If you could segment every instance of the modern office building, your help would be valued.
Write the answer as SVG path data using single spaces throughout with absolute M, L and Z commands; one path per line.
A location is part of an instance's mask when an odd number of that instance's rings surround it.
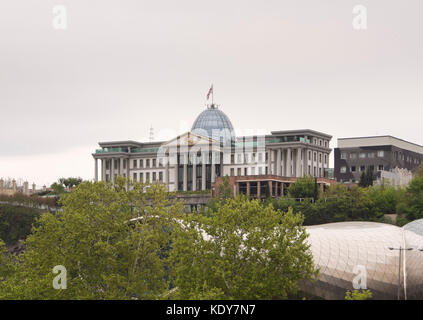
M 406 184 L 410 179 L 411 171 L 420 166 L 423 162 L 423 146 L 390 136 L 375 136 L 371 137 L 343 138 L 338 139 L 338 145 L 334 151 L 335 177 L 338 182 L 358 182 L 363 171 L 369 170 L 374 172 L 377 177 L 381 178 L 385 177 L 396 185 Z
M 95 180 L 112 181 L 118 176 L 128 177 L 135 181 L 164 183 L 168 191 L 187 191 L 212 190 L 215 182 L 218 177 L 226 176 L 242 178 L 249 177 L 259 177 L 265 181 L 276 178 L 280 182 L 291 183 L 295 178 L 310 175 L 317 178 L 318 183 L 324 185 L 330 184 L 332 180 L 328 179 L 329 157 L 331 151 L 329 144 L 332 137 L 327 134 L 308 129 L 304 130 L 274 131 L 269 135 L 236 137 L 231 121 L 215 104 L 211 104 L 195 120 L 191 130 L 169 141 L 147 142 L 126 141 L 100 142 L 100 148 L 93 155 L 95 162 Z M 271 194 L 277 195 L 277 190 Z

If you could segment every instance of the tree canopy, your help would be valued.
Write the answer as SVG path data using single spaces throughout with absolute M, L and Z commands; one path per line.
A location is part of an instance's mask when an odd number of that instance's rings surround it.
M 288 189 L 288 196 L 292 198 L 312 198 L 315 200 L 319 199 L 318 198 L 319 193 L 317 184 L 316 179 L 310 176 L 304 176 L 306 177 L 299 178 L 294 182 L 292 183 Z
M 16 258 L 14 270 L 0 285 L 0 298 L 13 299 L 151 299 L 159 297 L 168 287 L 166 279 L 166 249 L 169 244 L 173 219 L 182 209 L 181 204 L 169 202 L 166 198 L 164 188 L 158 185 L 153 185 L 146 189 L 140 184 L 131 185 L 131 189 L 127 192 L 125 179 L 117 179 L 115 185 L 102 182 L 84 182 L 66 197 L 61 200 L 63 208 L 62 212 L 42 214 L 36 226 L 26 240 L 26 250 Z M 51 270 L 58 265 L 63 265 L 67 271 L 67 289 L 56 290 L 52 286 L 54 275 Z M 141 218 L 131 222 L 129 220 L 137 217 Z
M 243 196 L 232 199 L 228 199 L 214 212 L 209 216 L 190 214 L 183 219 L 183 228 L 175 233 L 171 254 L 171 267 L 174 280 L 174 285 L 178 287 L 178 297 L 184 299 L 192 299 L 200 297 L 226 299 L 258 299 L 287 298 L 289 294 L 297 293 L 297 281 L 301 279 L 310 279 L 317 274 L 313 264 L 312 256 L 306 241 L 307 235 L 302 225 L 303 217 L 299 214 L 294 214 L 291 209 L 285 213 L 275 210 L 271 205 L 263 207 L 258 200 L 249 201 Z

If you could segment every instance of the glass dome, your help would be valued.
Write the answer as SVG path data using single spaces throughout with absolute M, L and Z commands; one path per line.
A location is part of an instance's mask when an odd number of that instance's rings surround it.
M 235 135 L 233 127 L 228 117 L 214 105 L 211 105 L 198 116 L 194 122 L 191 131 L 197 134 L 210 137 L 225 144 L 228 144 L 235 140 Z

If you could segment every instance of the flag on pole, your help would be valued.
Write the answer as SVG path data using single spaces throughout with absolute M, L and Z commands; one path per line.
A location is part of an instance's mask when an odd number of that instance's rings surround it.
M 210 93 L 211 95 L 213 92 L 213 85 L 211 85 L 211 89 L 210 87 L 208 94 L 207 95 L 207 100 L 209 100 Z

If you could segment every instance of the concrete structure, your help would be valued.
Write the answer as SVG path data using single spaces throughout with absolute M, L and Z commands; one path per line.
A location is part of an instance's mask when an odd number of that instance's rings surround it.
M 100 148 L 94 154 L 94 180 L 113 181 L 118 175 L 135 181 L 164 183 L 168 191 L 188 191 L 211 190 L 218 177 L 227 176 L 234 177 L 269 176 L 276 177 L 295 178 L 310 175 L 317 178 L 323 178 L 328 176 L 330 150 L 329 145 L 332 136 L 312 130 L 273 131 L 270 135 L 236 137 L 231 122 L 222 111 L 212 104 L 198 116 L 194 123 L 192 130 L 169 141 L 151 142 L 146 143 L 133 141 L 99 142 Z
M 302 281 L 300 286 L 303 291 L 311 295 L 327 299 L 335 299 L 344 300 L 346 291 L 361 288 L 371 290 L 374 299 L 423 299 L 423 274 L 420 269 L 423 264 L 423 218 L 412 222 L 401 228 L 393 225 L 371 222 L 341 222 L 305 227 L 310 237 L 307 238 L 316 268 L 321 269 L 316 282 Z
M 376 174 L 376 179 L 374 183 L 375 185 L 379 185 L 388 184 L 395 187 L 407 186 L 411 181 L 413 177 L 412 171 L 408 170 L 404 168 L 401 169 L 397 167 L 389 171 L 378 171 Z
M 384 171 L 393 172 L 396 168 L 411 171 L 423 164 L 423 146 L 409 142 L 390 136 L 377 136 L 373 137 L 349 138 L 338 139 L 338 146 L 334 149 L 335 177 L 338 182 L 358 182 L 363 171 L 383 172 Z M 395 181 L 406 181 L 408 179 L 394 178 Z M 389 175 L 383 174 L 386 178 Z

